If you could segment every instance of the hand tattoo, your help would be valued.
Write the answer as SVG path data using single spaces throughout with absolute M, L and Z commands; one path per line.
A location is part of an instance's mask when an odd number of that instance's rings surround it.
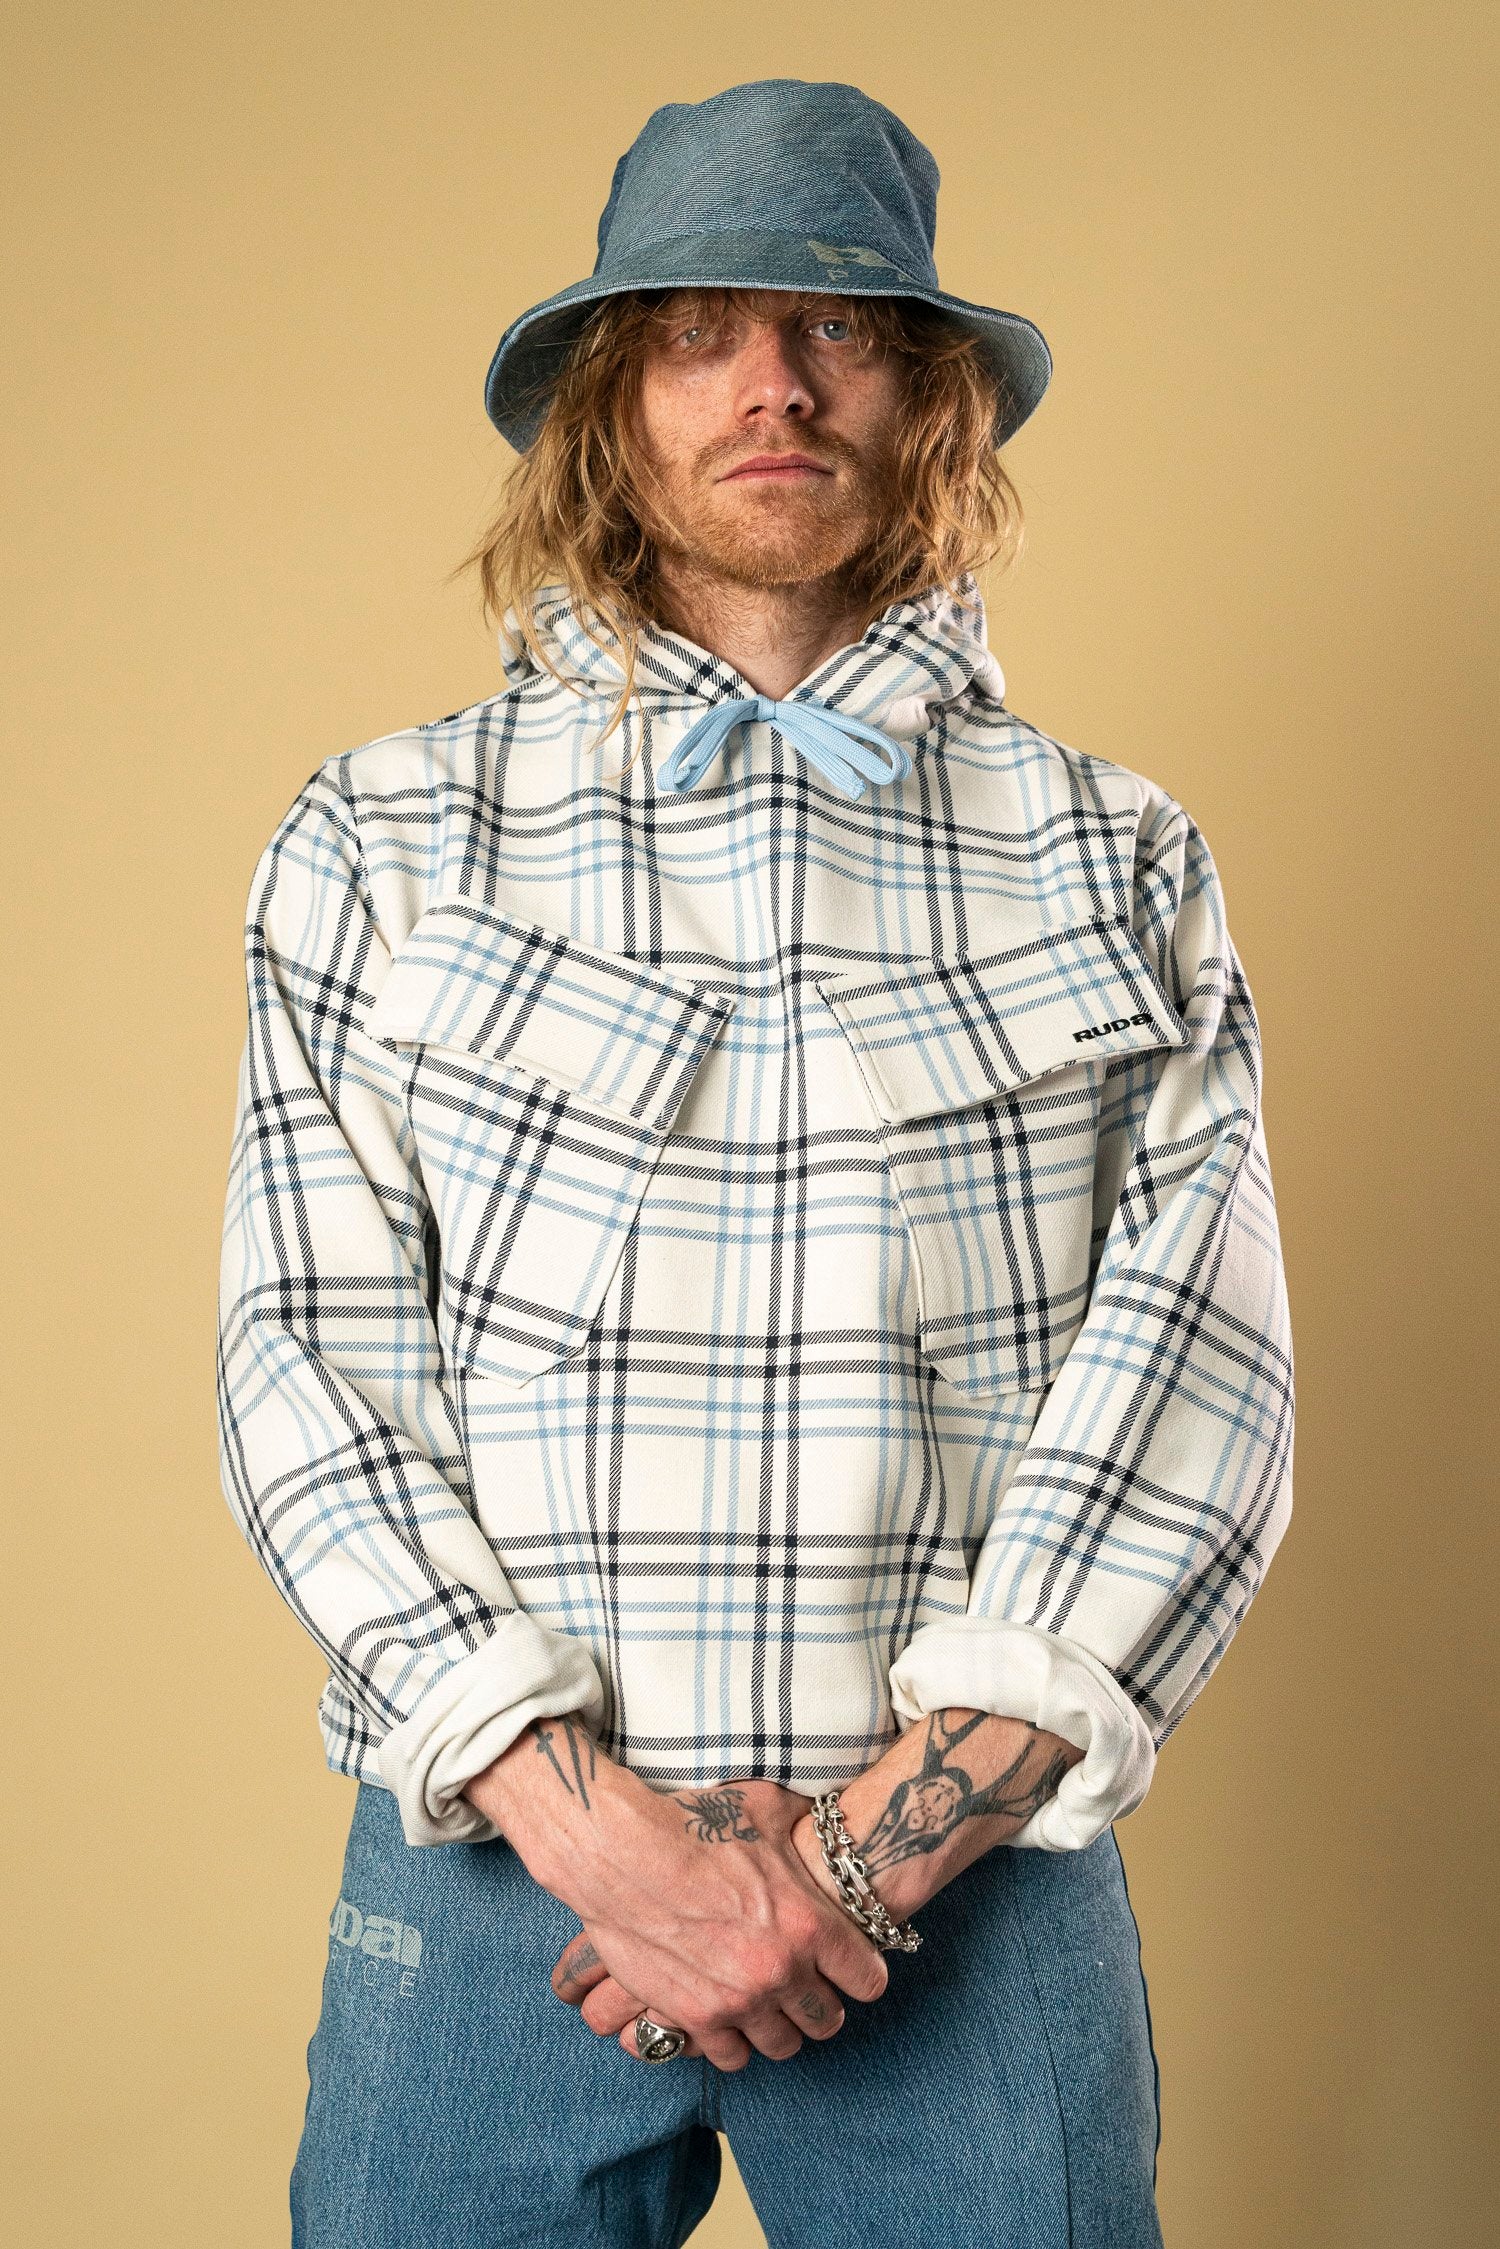
M 591 1940 L 586 1940 L 582 1946 L 572 1954 L 560 1980 L 565 1986 L 593 1967 L 602 1964 Z
M 762 1839 L 759 1831 L 743 1812 L 743 1792 L 729 1785 L 688 1797 L 676 1796 L 672 1799 L 691 1815 L 688 1826 L 698 1840 L 708 1842 L 731 1840 L 758 1841 Z
M 820 2023 L 828 2018 L 830 2011 L 826 2002 L 814 1990 L 810 1990 L 797 2001 L 798 2010 L 809 2020 Z

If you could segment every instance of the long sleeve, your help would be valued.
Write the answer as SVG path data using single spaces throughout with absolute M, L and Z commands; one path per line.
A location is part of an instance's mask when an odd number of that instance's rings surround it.
M 1084 1847 L 1147 1794 L 1158 1751 L 1211 1675 L 1261 1582 L 1290 1517 L 1294 1390 L 1289 1311 L 1261 1111 L 1262 1055 L 1253 1001 L 1227 929 L 1221 886 L 1203 834 L 1171 799 L 1139 848 L 1132 925 L 1191 1032 L 1185 1045 L 1111 1058 L 1104 1079 L 1094 1205 L 1095 1233 L 1106 1227 L 1083 1323 L 1050 1389 L 973 1562 L 966 1610 L 918 1629 L 890 1670 L 893 1711 L 903 1726 L 938 1708 L 962 1706 L 1020 1718 L 1057 1733 L 1086 1752 L 1012 1843 L 1058 1850 Z
M 330 761 L 307 782 L 260 857 L 252 881 L 245 930 L 249 1022 L 239 1075 L 220 1275 L 218 1377 L 221 1478 L 234 1518 L 276 1589 L 324 1654 L 360 1739 L 373 1746 L 412 1845 L 491 1838 L 498 1832 L 459 1791 L 536 1717 L 574 1711 L 595 1731 L 605 1710 L 601 1677 L 587 1645 L 524 1614 L 479 1522 L 429 1302 L 435 1234 L 404 1106 L 399 1062 L 362 1030 L 389 968 L 352 815 Z

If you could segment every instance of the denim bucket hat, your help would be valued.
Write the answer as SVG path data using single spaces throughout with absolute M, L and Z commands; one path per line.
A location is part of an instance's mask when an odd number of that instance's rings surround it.
M 891 111 L 850 84 L 778 78 L 740 84 L 695 104 L 670 103 L 656 109 L 616 166 L 599 226 L 595 271 L 524 312 L 504 330 L 484 384 L 486 414 L 519 453 L 533 443 L 544 420 L 550 392 L 593 304 L 628 290 L 699 286 L 797 290 L 915 298 L 941 309 L 974 336 L 1005 387 L 993 437 L 997 448 L 1019 429 L 1040 401 L 1051 376 L 1051 355 L 1040 329 L 1017 314 L 968 302 L 939 287 L 933 253 L 939 168 L 928 150 Z

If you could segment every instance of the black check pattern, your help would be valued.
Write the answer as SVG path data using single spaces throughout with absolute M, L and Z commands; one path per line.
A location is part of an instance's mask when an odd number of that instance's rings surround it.
M 225 1217 L 218 1381 L 224 1491 L 250 1547 L 329 1665 L 318 1716 L 329 1766 L 393 1789 L 413 1844 L 493 1833 L 460 1791 L 534 1716 L 577 1710 L 611 1753 L 663 1788 L 764 1773 L 809 1794 L 847 1782 L 925 1710 L 958 1704 L 1031 1719 L 1086 1750 L 1016 1843 L 1076 1849 L 1142 1799 L 1162 1745 L 1213 1671 L 1262 1580 L 1291 1512 L 1293 1381 L 1289 1316 L 1264 1131 L 1259 1028 L 1207 844 L 1186 810 L 1149 779 L 1054 740 L 1009 711 L 972 579 L 968 611 L 940 591 L 895 606 L 797 688 L 903 742 L 912 770 L 851 800 L 765 720 L 736 727 L 691 792 L 658 791 L 653 777 L 704 707 L 755 692 L 722 658 L 653 629 L 622 728 L 597 747 L 621 675 L 564 588 L 537 605 L 558 678 L 503 634 L 508 686 L 477 706 L 329 757 L 300 790 L 254 868 L 245 923 L 248 1009 Z

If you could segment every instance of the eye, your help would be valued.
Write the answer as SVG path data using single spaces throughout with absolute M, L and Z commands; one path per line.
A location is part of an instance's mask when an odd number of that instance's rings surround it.
M 848 331 L 850 327 L 850 321 L 844 316 L 824 316 L 813 323 L 814 328 L 838 327 Z M 845 341 L 847 337 L 832 339 L 838 341 Z

